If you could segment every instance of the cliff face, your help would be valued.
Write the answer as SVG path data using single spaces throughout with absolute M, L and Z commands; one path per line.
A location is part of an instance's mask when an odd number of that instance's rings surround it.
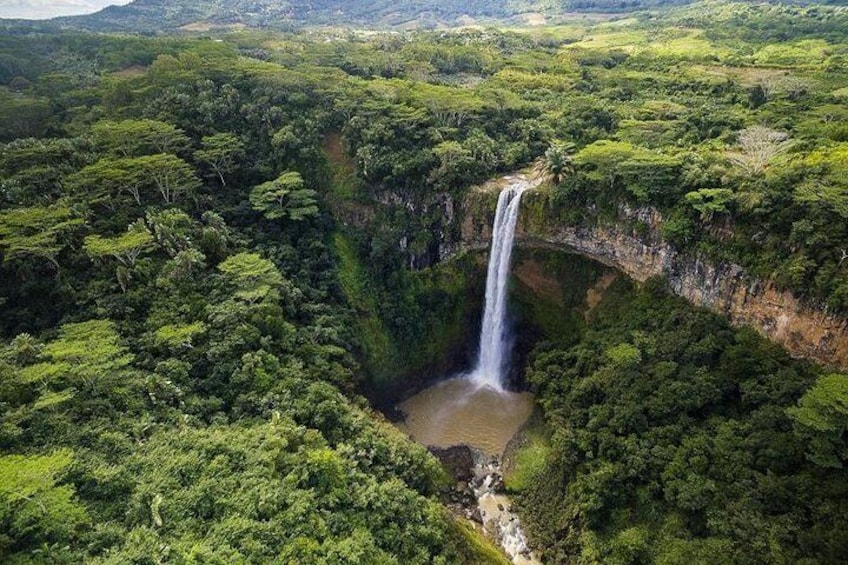
M 667 277 L 672 291 L 694 304 L 724 315 L 735 325 L 750 325 L 767 337 L 785 347 L 793 356 L 811 359 L 823 364 L 848 370 L 848 319 L 833 316 L 803 304 L 789 292 L 778 290 L 771 282 L 748 277 L 741 266 L 730 264 L 715 264 L 702 258 L 679 253 L 660 237 L 661 215 L 652 208 L 620 208 L 618 220 L 607 225 L 576 227 L 565 225 L 551 206 L 548 194 L 540 191 L 525 193 L 516 239 L 517 245 L 554 248 L 575 252 L 616 268 L 639 282 L 656 275 Z M 487 247 L 491 234 L 491 225 L 498 185 L 509 181 L 505 179 L 472 192 L 463 204 L 460 243 L 450 250 L 462 251 Z

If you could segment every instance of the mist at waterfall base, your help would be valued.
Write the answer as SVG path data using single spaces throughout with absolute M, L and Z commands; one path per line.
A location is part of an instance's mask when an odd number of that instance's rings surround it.
M 405 416 L 402 426 L 420 443 L 433 446 L 469 445 L 493 456 L 502 455 L 508 442 L 532 413 L 533 407 L 532 394 L 506 391 L 504 384 L 509 368 L 511 341 L 509 334 L 507 304 L 512 250 L 521 196 L 532 184 L 520 178 L 500 192 L 492 232 L 492 241 L 487 270 L 485 304 L 476 365 L 470 372 L 435 384 L 400 404 L 398 408 Z

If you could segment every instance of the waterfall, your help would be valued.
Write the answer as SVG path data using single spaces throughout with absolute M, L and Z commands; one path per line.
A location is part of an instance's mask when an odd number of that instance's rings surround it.
M 470 376 L 474 383 L 499 390 L 503 389 L 503 376 L 507 368 L 510 347 L 507 324 L 507 297 L 510 261 L 521 196 L 531 185 L 528 181 L 518 180 L 500 193 L 492 233 L 492 242 L 487 274 L 485 304 L 477 365 Z

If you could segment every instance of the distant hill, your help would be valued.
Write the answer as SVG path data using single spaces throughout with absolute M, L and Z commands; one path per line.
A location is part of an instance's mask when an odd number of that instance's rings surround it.
M 44 23 L 28 22 L 29 29 L 45 30 L 56 26 L 86 30 L 148 33 L 166 33 L 181 29 L 189 31 L 204 31 L 217 28 L 242 27 L 281 29 L 320 25 L 407 29 L 428 29 L 497 21 L 514 23 L 555 21 L 569 13 L 619 13 L 695 4 L 699 0 L 136 0 L 124 6 L 110 6 L 96 13 L 82 16 L 59 17 Z M 803 5 L 818 4 L 843 5 L 847 0 L 740 0 L 754 4 L 790 4 Z M 6 21 L 6 27 L 12 25 L 20 32 L 21 22 Z M 79 0 L 90 4 L 106 0 Z
M 0 2 L 0 18 L 18 18 L 41 19 L 52 17 L 59 15 L 90 14 L 109 5 L 121 2 L 127 4 L 127 0 L 75 0 L 71 1 L 65 0 L 5 0 Z
M 305 0 L 137 0 L 125 6 L 112 6 L 92 15 L 60 18 L 54 21 L 66 26 L 101 31 L 126 31 L 149 32 L 168 31 L 181 28 L 201 30 L 212 27 L 240 26 L 282 28 L 305 25 L 352 25 L 372 27 L 428 28 L 495 20 L 506 20 L 537 11 L 552 17 L 570 11 L 597 12 L 619 12 L 659 6 L 689 4 L 693 0 Z

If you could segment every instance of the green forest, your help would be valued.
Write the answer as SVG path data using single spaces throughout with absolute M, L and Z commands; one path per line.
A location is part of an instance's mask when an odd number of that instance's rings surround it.
M 0 560 L 4 563 L 106 563 L 477 564 L 509 562 L 494 542 L 444 504 L 454 480 L 431 453 L 396 429 L 381 412 L 423 384 L 467 366 L 480 323 L 486 263 L 479 252 L 445 254 L 457 245 L 463 220 L 454 206 L 487 179 L 522 170 L 541 179 L 557 221 L 569 226 L 609 225 L 623 208 L 652 208 L 663 216 L 662 239 L 683 253 L 739 267 L 828 316 L 848 318 L 848 9 L 838 3 L 706 1 L 469 2 L 484 23 L 466 24 L 439 3 L 350 2 L 348 21 L 336 22 L 337 2 L 318 2 L 302 13 L 281 2 L 260 21 L 227 19 L 219 1 L 174 3 L 139 0 L 122 11 L 45 23 L 0 21 Z M 517 316 L 528 337 L 519 343 L 518 383 L 536 394 L 537 414 L 506 483 L 533 546 L 547 563 L 612 564 L 843 563 L 848 552 L 848 380 L 842 369 L 795 358 L 761 336 L 673 296 L 661 277 L 638 283 L 620 276 L 584 316 L 585 287 L 596 271 L 553 255 L 545 267 L 576 287 L 560 305 L 543 304 L 517 288 Z M 396 26 L 423 11 L 437 14 L 412 30 Z M 543 13 L 550 21 L 532 27 L 517 14 Z

